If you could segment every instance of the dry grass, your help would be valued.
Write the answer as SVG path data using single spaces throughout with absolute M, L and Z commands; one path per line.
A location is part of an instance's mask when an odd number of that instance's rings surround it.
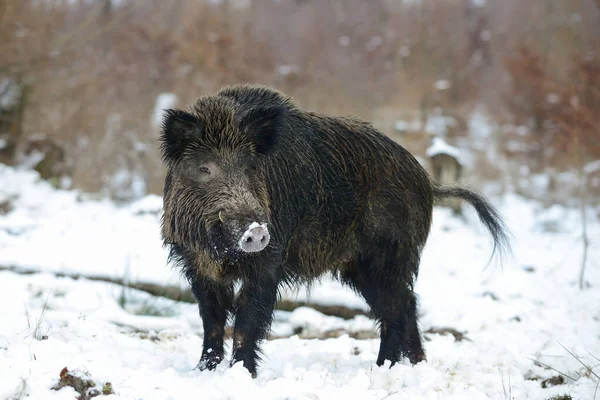
M 132 1 L 107 7 L 112 2 L 79 2 L 11 0 L 0 3 L 0 78 L 11 77 L 30 88 L 22 125 L 25 137 L 42 132 L 66 149 L 74 187 L 95 192 L 114 192 L 110 178 L 123 169 L 139 175 L 147 192 L 161 194 L 163 170 L 158 157 L 156 128 L 150 122 L 156 96 L 164 91 L 178 94 L 180 107 L 193 101 L 196 97 L 232 83 L 249 82 L 270 84 L 294 96 L 306 108 L 336 115 L 355 115 L 372 121 L 387 134 L 394 135 L 393 124 L 405 114 L 425 116 L 437 107 L 464 120 L 476 104 L 485 104 L 499 120 L 536 118 L 536 113 L 544 108 L 546 92 L 532 92 L 537 87 L 530 74 L 524 74 L 504 62 L 520 46 L 539 50 L 541 65 L 550 66 L 557 82 L 570 77 L 574 56 L 599 57 L 600 29 L 596 23 L 600 9 L 593 0 L 548 5 L 547 1 L 494 0 L 479 8 L 467 2 L 423 0 L 417 5 L 385 0 L 334 0 L 329 2 L 286 0 L 253 0 L 247 8 L 239 8 L 236 1 L 215 2 L 187 0 L 168 2 Z M 504 90 L 516 76 L 515 86 L 533 93 L 526 108 L 508 105 Z M 412 136 L 394 137 L 420 156 L 430 141 L 420 132 Z M 499 179 L 504 168 L 484 167 L 490 162 L 483 156 L 475 167 L 479 179 Z M 510 165 L 531 164 L 536 157 L 506 155 Z M 570 162 L 552 159 L 543 164 L 567 168 Z M 441 79 L 451 83 L 448 89 L 437 90 L 434 84 Z M 542 143 L 542 137 L 533 137 L 533 142 Z
M 42 325 L 48 309 L 48 302 L 51 292 L 51 290 L 47 296 L 42 308 L 42 310 L 39 316 L 35 318 L 32 317 L 30 311 L 26 306 L 25 310 L 28 326 L 28 328 L 32 331 L 31 336 L 36 340 L 44 340 L 48 338 L 48 331 L 42 331 L 43 326 Z

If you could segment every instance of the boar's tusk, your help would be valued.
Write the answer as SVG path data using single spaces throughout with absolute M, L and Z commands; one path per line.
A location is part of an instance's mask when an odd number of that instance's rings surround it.
M 224 222 L 224 221 L 222 217 L 222 211 L 219 211 L 219 219 L 223 224 Z

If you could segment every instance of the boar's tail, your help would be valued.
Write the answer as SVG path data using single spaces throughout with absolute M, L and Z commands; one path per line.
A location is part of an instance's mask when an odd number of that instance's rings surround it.
M 506 254 L 511 252 L 510 248 L 509 235 L 508 231 L 498 211 L 480 194 L 474 191 L 457 186 L 443 186 L 438 184 L 434 184 L 433 189 L 434 199 L 434 203 L 438 203 L 445 198 L 458 198 L 466 201 L 474 207 L 481 221 L 489 231 L 493 239 L 494 247 L 493 246 L 492 258 L 497 251 L 501 258 Z

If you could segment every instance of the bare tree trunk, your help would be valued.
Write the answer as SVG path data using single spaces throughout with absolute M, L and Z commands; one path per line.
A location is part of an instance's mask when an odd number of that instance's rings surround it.
M 105 15 L 109 15 L 112 13 L 113 7 L 112 0 L 104 0 L 103 3 L 103 12 Z
M 18 90 L 18 99 L 15 105 L 9 109 L 5 110 L 0 110 L 0 136 L 5 135 L 7 143 L 6 147 L 0 150 L 0 163 L 4 163 L 8 165 L 14 165 L 17 161 L 17 157 L 22 147 L 23 125 L 24 112 L 27 105 L 29 86 L 18 80 L 14 87 Z
M 583 251 L 582 260 L 579 277 L 579 288 L 584 290 L 584 277 L 587 260 L 589 244 L 589 240 L 587 230 L 587 217 L 586 219 L 587 212 L 586 185 L 587 181 L 584 169 L 581 151 L 580 134 L 578 130 L 575 136 L 575 150 L 579 184 L 579 200 L 582 229 L 582 233 Z
M 586 215 L 586 205 L 585 196 L 581 193 L 580 200 L 580 209 L 582 221 L 582 228 L 583 250 L 583 256 L 582 261 L 579 278 L 579 285 L 580 289 L 584 289 L 584 275 L 586 266 L 589 243 L 587 232 Z M 581 182 L 580 184 L 582 187 L 583 185 Z

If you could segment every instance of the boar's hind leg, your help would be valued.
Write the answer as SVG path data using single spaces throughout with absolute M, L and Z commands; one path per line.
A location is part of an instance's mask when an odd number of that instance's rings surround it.
M 425 353 L 422 344 L 422 340 L 418 326 L 417 307 L 417 300 L 414 293 L 409 289 L 406 290 L 410 290 L 410 296 L 407 306 L 407 335 L 406 348 L 405 350 L 411 363 L 415 364 L 426 359 Z
M 372 312 L 379 323 L 381 340 L 377 363 L 380 367 L 386 360 L 390 360 L 392 366 L 400 360 L 402 356 L 407 356 L 413 364 L 425 359 L 417 321 L 417 300 L 406 275 L 401 271 L 407 271 L 406 259 L 399 265 L 400 260 L 392 256 L 386 258 L 385 254 L 389 254 L 389 250 L 383 250 L 376 256 L 361 257 L 359 263 L 348 268 L 342 275 L 343 281 L 360 292 L 370 306 Z
M 224 333 L 227 315 L 232 308 L 233 291 L 231 287 L 221 285 L 211 281 L 199 277 L 192 280 L 192 291 L 199 304 L 199 310 L 203 323 L 204 333 L 203 350 L 199 363 L 196 368 L 203 370 L 214 370 L 223 359 L 224 355 Z
M 244 283 L 236 301 L 235 310 L 235 321 L 233 337 L 233 353 L 230 365 L 242 361 L 245 368 L 256 378 L 256 367 L 259 360 L 259 342 L 266 338 L 271 326 L 274 308 L 277 297 L 277 280 L 273 277 L 256 277 Z
M 416 299 L 414 294 L 410 288 L 404 287 L 395 292 L 395 296 L 391 295 L 387 296 L 380 296 L 382 302 L 390 301 L 389 306 L 380 308 L 378 312 L 374 311 L 380 323 L 381 339 L 380 348 L 377 360 L 377 365 L 382 366 L 385 360 L 390 360 L 392 366 L 399 360 L 401 356 L 407 356 L 412 364 L 425 360 L 425 354 L 422 345 L 421 337 L 418 328 L 416 310 Z

